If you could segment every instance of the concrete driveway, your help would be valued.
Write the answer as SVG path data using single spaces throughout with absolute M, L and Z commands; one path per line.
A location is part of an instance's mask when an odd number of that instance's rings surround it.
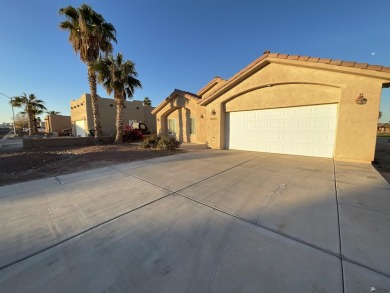
M 363 164 L 338 163 L 328 159 L 234 151 L 199 150 L 183 154 L 131 163 L 25 183 L 0 187 L 0 292 L 235 292 L 373 292 L 390 292 L 390 186 L 372 166 Z

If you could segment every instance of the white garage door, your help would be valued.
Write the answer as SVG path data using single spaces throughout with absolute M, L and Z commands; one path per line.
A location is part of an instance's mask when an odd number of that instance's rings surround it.
M 76 135 L 77 136 L 85 137 L 86 136 L 85 127 L 85 121 L 83 120 L 77 120 L 79 121 L 75 121 L 75 125 Z
M 230 149 L 254 151 L 322 157 L 333 157 L 337 116 L 337 104 L 330 104 L 326 105 L 309 106 L 259 110 L 235 112 L 226 113 L 226 148 Z

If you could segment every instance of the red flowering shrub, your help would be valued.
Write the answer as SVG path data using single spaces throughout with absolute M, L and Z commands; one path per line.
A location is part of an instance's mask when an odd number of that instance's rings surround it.
M 133 127 L 126 124 L 125 124 L 123 128 L 123 137 L 122 141 L 126 141 L 128 140 L 133 141 L 143 139 L 143 137 L 142 132 L 141 132 L 137 129 L 133 129 Z

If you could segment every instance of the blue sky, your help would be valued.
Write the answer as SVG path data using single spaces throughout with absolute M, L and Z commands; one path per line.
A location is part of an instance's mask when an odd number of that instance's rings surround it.
M 390 66 L 390 1 L 384 0 L 293 1 L 231 0 L 218 1 L 212 0 L 118 0 L 106 1 L 0 0 L 0 92 L 9 96 L 34 93 L 45 102 L 48 109 L 59 111 L 64 115 L 70 115 L 70 101 L 89 91 L 85 65 L 73 51 L 68 41 L 68 33 L 58 29 L 58 23 L 65 19 L 57 13 L 59 8 L 71 5 L 77 7 L 84 3 L 89 4 L 116 27 L 118 43 L 115 47 L 115 53 L 120 52 L 135 63 L 144 89 L 136 91 L 134 99 L 142 100 L 147 95 L 155 107 L 176 88 L 196 92 L 215 76 L 227 79 L 258 57 L 267 49 L 274 52 L 338 59 Z M 383 89 L 381 109 L 384 114 L 381 121 L 390 121 L 390 89 Z M 0 122 L 11 122 L 12 112 L 6 98 L 0 95 Z M 108 97 L 103 88 L 98 87 L 98 95 Z

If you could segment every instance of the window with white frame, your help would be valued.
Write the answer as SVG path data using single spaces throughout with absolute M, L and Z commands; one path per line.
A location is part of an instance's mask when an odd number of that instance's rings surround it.
M 190 134 L 196 134 L 196 123 L 195 118 L 190 118 Z

